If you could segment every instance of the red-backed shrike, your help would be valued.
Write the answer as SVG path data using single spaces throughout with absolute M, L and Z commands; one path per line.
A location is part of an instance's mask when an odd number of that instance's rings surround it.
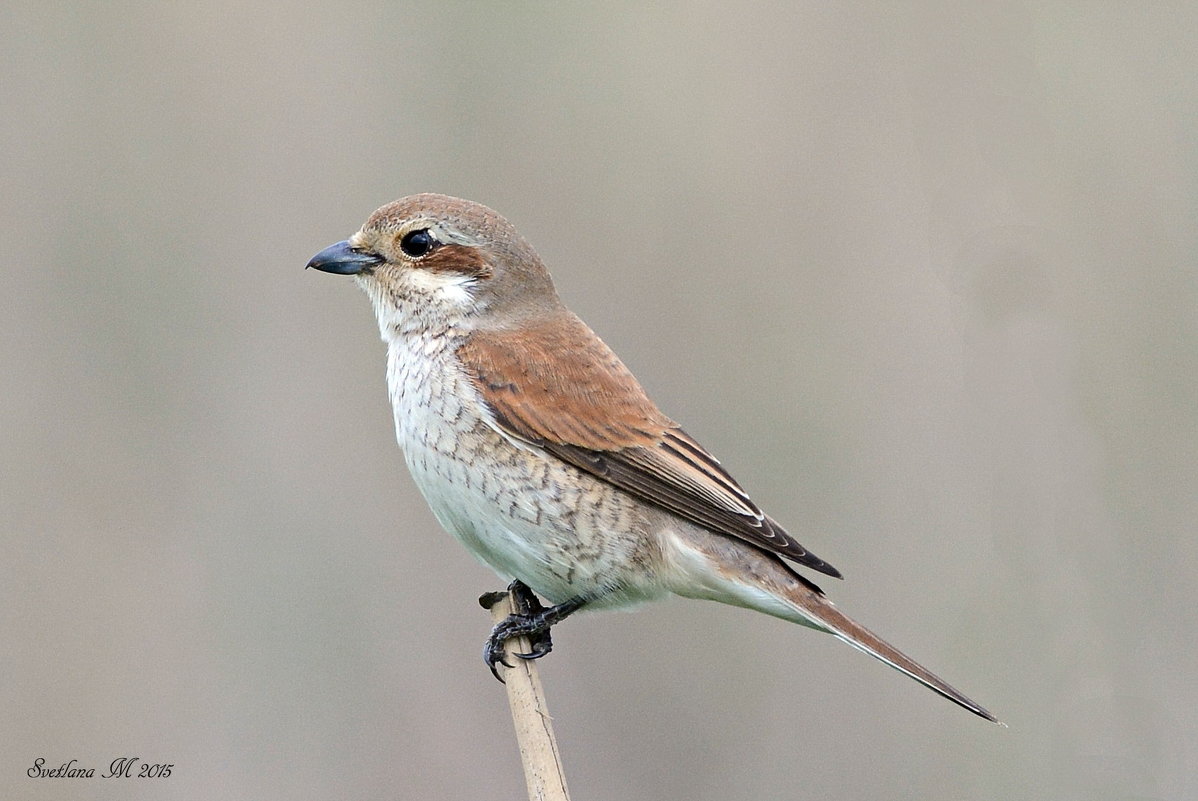
M 513 615 L 494 628 L 484 653 L 493 671 L 503 656 L 503 641 L 515 635 L 531 635 L 534 658 L 549 652 L 548 628 L 576 610 L 619 607 L 675 594 L 748 608 L 835 635 L 982 717 L 997 720 L 989 712 L 837 609 L 795 564 L 839 578 L 839 572 L 804 548 L 758 507 L 713 456 L 656 407 L 623 363 L 559 298 L 542 260 L 509 222 L 482 204 L 424 193 L 379 208 L 353 236 L 318 253 L 307 266 L 327 272 L 353 275 L 372 301 L 387 350 L 387 382 L 399 441 L 414 479 L 441 525 L 502 576 L 522 583 L 554 604 Z

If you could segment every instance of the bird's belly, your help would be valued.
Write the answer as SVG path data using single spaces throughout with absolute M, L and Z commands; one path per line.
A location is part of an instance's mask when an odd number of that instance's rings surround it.
M 619 490 L 539 450 L 514 443 L 487 424 L 485 407 L 469 379 L 446 357 L 450 349 L 418 340 L 393 340 L 389 346 L 388 382 L 395 418 L 397 438 L 416 483 L 440 523 L 478 557 L 507 579 L 518 578 L 554 604 L 579 596 L 597 599 L 592 605 L 619 605 L 666 594 L 659 576 L 660 546 L 643 506 Z
M 405 456 L 414 479 L 439 522 L 480 559 L 506 578 L 518 578 L 554 604 L 579 595 L 597 599 L 608 605 L 619 605 L 661 595 L 655 573 L 656 539 L 646 534 L 646 523 L 635 502 L 602 482 L 546 455 L 513 444 L 482 424 L 469 432 L 456 435 L 451 453 L 435 446 L 427 439 L 404 443 Z

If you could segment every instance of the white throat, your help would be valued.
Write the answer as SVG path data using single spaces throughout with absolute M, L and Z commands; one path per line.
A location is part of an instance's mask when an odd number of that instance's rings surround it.
M 383 341 L 389 343 L 397 337 L 436 337 L 455 329 L 469 329 L 470 318 L 477 309 L 474 288 L 478 279 L 460 274 L 432 273 L 409 269 L 402 276 L 402 280 L 385 283 L 372 276 L 359 276 L 357 282 L 372 302 Z

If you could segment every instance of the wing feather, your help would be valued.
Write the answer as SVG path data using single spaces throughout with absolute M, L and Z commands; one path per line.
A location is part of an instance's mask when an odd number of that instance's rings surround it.
M 750 497 L 711 454 L 654 406 L 629 370 L 601 340 L 575 316 L 563 310 L 561 316 L 519 330 L 475 332 L 457 350 L 499 426 L 506 433 L 634 495 L 715 532 L 736 537 L 825 574 L 841 577 L 836 569 L 803 547 L 751 501 Z

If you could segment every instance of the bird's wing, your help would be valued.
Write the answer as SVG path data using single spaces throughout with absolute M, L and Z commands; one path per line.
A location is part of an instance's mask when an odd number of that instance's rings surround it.
M 506 434 L 545 451 L 632 494 L 713 531 L 736 537 L 836 578 L 841 573 L 797 543 L 780 525 L 762 512 L 708 451 L 659 411 L 618 357 L 577 317 L 563 311 L 563 317 L 515 330 L 473 332 L 458 349 L 458 355 L 494 416 L 495 424 Z

